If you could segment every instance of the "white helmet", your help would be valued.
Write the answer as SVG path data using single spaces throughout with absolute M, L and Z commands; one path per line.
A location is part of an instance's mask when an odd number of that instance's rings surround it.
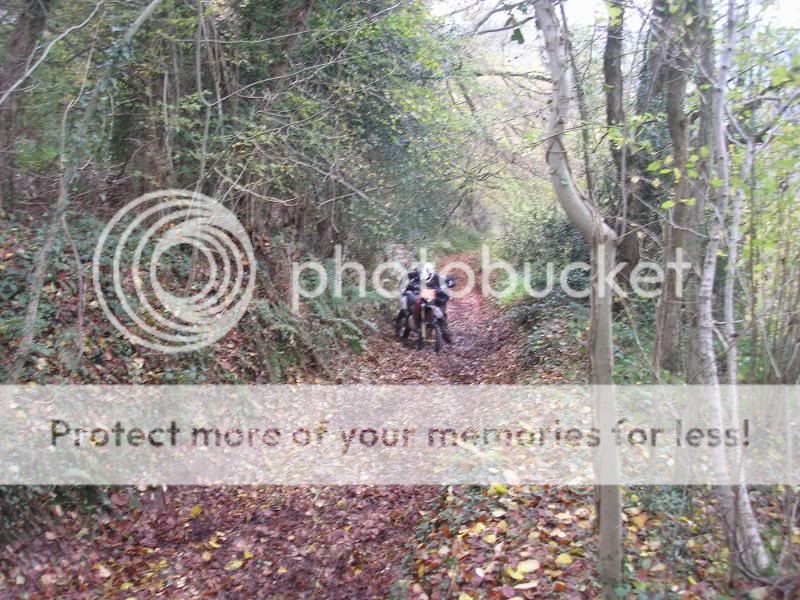
M 427 283 L 429 283 L 433 277 L 434 272 L 434 268 L 433 264 L 429 263 L 424 263 L 420 269 L 420 276 L 421 280 L 423 280 Z

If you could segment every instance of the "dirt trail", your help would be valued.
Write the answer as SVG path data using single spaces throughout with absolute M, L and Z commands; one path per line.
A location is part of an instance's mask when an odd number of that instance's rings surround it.
M 448 321 L 453 340 L 451 345 L 445 344 L 438 356 L 433 350 L 433 342 L 428 342 L 422 351 L 415 350 L 416 333 L 411 333 L 411 341 L 405 344 L 394 339 L 390 326 L 386 324 L 378 335 L 371 339 L 364 353 L 353 362 L 345 379 L 349 383 L 416 384 L 432 383 L 441 384 L 518 383 L 519 368 L 516 360 L 518 337 L 511 322 L 493 303 L 482 296 L 476 285 L 472 292 L 461 298 L 452 298 L 448 304 Z M 463 281 L 454 288 L 457 294 L 463 289 Z M 470 263 L 471 254 L 466 260 L 460 256 L 453 259 Z
M 0 552 L 0 572 L 10 582 L 24 582 L 13 591 L 52 597 L 145 597 L 284 598 L 385 598 L 410 567 L 402 562 L 416 548 L 415 532 L 421 520 L 435 519 L 443 503 L 443 487 L 420 486 L 289 488 L 262 486 L 219 488 L 169 488 L 156 503 L 132 509 L 124 497 L 112 498 L 118 505 L 112 513 L 89 525 L 80 515 L 63 515 L 54 530 L 23 545 L 11 545 Z M 421 352 L 394 339 L 388 323 L 370 340 L 366 351 L 349 365 L 345 383 L 442 384 L 513 383 L 517 371 L 511 324 L 476 291 L 450 302 L 448 311 L 453 342 L 436 355 L 429 341 Z

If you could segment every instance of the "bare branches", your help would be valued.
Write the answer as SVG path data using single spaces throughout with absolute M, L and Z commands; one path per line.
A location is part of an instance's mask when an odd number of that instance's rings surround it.
M 483 69 L 485 70 L 474 71 L 469 74 L 478 77 L 500 77 L 504 78 L 509 77 L 528 79 L 550 83 L 551 79 L 548 75 L 534 71 L 520 72 L 506 71 L 494 69 Z
M 522 25 L 529 22 L 535 18 L 531 16 L 518 21 L 512 19 L 512 22 L 507 25 L 500 27 L 478 31 L 477 30 L 476 35 L 480 35 L 499 32 L 506 31 L 514 30 L 518 28 Z
M 57 36 L 46 45 L 42 53 L 36 61 L 26 70 L 24 74 L 5 91 L 0 95 L 0 106 L 2 106 L 8 99 L 35 71 L 45 60 L 54 46 L 69 34 L 82 28 L 87 25 L 99 10 L 103 3 L 102 1 L 97 4 L 89 15 L 80 23 L 70 27 Z

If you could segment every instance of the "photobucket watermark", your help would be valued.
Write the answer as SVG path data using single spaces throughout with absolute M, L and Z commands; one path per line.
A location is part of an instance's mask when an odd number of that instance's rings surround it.
M 93 258 L 93 282 L 97 301 L 111 323 L 133 343 L 166 353 L 186 352 L 206 347 L 224 336 L 243 316 L 252 298 L 255 284 L 255 255 L 249 236 L 234 214 L 215 200 L 200 193 L 182 190 L 161 190 L 143 195 L 122 207 L 107 224 L 98 241 Z M 168 268 L 170 264 L 183 264 L 189 280 L 184 284 L 180 273 L 174 273 Z M 201 272 L 201 278 L 194 279 L 195 272 Z M 107 271 L 111 277 L 111 286 L 107 281 Z
M 233 213 L 212 198 L 196 192 L 181 190 L 162 190 L 143 195 L 122 207 L 108 222 L 97 243 L 92 261 L 94 290 L 98 303 L 111 323 L 132 343 L 168 353 L 186 352 L 206 347 L 223 337 L 243 317 L 254 294 L 257 261 L 249 235 Z M 585 262 L 573 262 L 561 267 L 552 262 L 534 269 L 530 262 L 515 268 L 510 262 L 492 257 L 488 246 L 483 244 L 478 261 L 446 260 L 437 265 L 440 285 L 450 277 L 456 284 L 446 288 L 451 299 L 472 295 L 477 289 L 485 296 L 501 299 L 526 296 L 542 299 L 558 291 L 577 299 L 590 297 L 593 285 L 600 298 L 611 294 L 649 298 L 659 297 L 666 282 L 675 286 L 674 297 L 682 298 L 685 275 L 692 265 L 684 260 L 683 249 L 677 249 L 675 260 L 664 265 L 650 261 L 641 262 L 628 272 L 625 263 L 605 265 L 606 253 L 597 251 L 599 276 L 591 275 L 591 266 Z M 359 299 L 374 293 L 385 299 L 398 299 L 414 266 L 428 263 L 428 250 L 421 248 L 413 265 L 395 260 L 380 261 L 369 274 L 364 264 L 345 259 L 341 246 L 336 246 L 332 260 L 292 262 L 289 303 L 292 313 L 299 314 L 301 301 L 328 294 L 341 299 L 345 284 L 355 283 L 355 293 Z M 620 286 L 623 273 L 626 284 Z
M 492 257 L 488 246 L 483 244 L 480 253 L 480 262 L 477 268 L 463 261 L 444 261 L 437 267 L 441 279 L 452 277 L 457 285 L 447 292 L 451 298 L 464 298 L 479 289 L 482 295 L 499 299 L 521 296 L 543 299 L 560 290 L 570 298 L 585 299 L 592 294 L 591 264 L 577 260 L 561 267 L 550 261 L 535 271 L 532 263 L 526 262 L 519 268 L 504 260 Z M 319 261 L 292 262 L 290 294 L 290 306 L 293 313 L 299 313 L 302 299 L 313 299 L 328 293 L 337 298 L 342 298 L 345 281 L 354 281 L 357 295 L 361 299 L 368 294 L 368 287 L 382 298 L 393 299 L 400 295 L 404 281 L 416 265 L 428 263 L 428 251 L 423 247 L 417 254 L 418 260 L 412 264 L 405 264 L 397 260 L 382 261 L 369 272 L 362 263 L 345 259 L 341 246 L 336 245 L 331 267 Z M 674 297 L 682 299 L 686 276 L 693 265 L 684 259 L 683 248 L 677 248 L 674 261 L 663 264 L 651 261 L 641 261 L 626 274 L 627 262 L 605 265 L 606 255 L 601 251 L 597 251 L 598 262 L 597 293 L 600 298 L 611 294 L 623 297 L 656 298 L 660 296 L 668 279 L 674 287 Z M 625 287 L 619 284 L 624 272 Z M 580 279 L 573 275 L 580 273 L 586 275 Z M 583 284 L 576 284 L 578 278 Z

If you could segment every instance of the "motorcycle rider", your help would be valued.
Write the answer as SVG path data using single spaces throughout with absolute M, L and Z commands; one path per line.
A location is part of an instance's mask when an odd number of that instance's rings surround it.
M 445 322 L 446 320 L 446 306 L 449 296 L 444 290 L 445 286 L 448 289 L 454 287 L 455 283 L 452 277 L 448 276 L 443 278 L 439 273 L 435 271 L 432 264 L 426 263 L 423 267 L 420 276 L 425 282 L 427 288 L 437 290 L 435 304 L 441 308 L 444 314 Z
M 449 276 L 444 278 L 436 271 L 431 263 L 426 263 L 407 273 L 406 278 L 406 284 L 401 295 L 401 308 L 395 319 L 395 328 L 397 332 L 400 328 L 402 323 L 410 316 L 412 308 L 418 299 L 424 281 L 425 288 L 436 290 L 435 304 L 440 307 L 444 315 L 445 329 L 447 320 L 446 307 L 449 296 L 443 289 L 442 282 L 447 289 L 454 287 L 454 280 Z
M 411 309 L 418 298 L 421 286 L 420 284 L 421 276 L 421 269 L 416 267 L 406 275 L 406 284 L 401 295 L 401 316 L 405 317 L 409 315 Z

